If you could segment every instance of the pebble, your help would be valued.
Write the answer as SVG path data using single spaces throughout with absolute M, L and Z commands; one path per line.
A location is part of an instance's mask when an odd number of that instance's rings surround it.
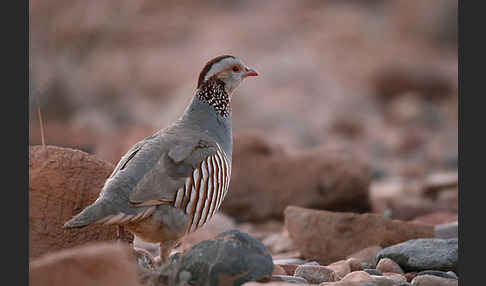
M 293 258 L 287 258 L 285 259 L 277 259 L 273 260 L 274 265 L 275 264 L 284 265 L 289 264 L 293 264 L 300 265 L 306 263 L 306 261 L 301 259 Z
M 276 264 L 274 265 L 278 265 L 285 270 L 286 274 L 286 275 L 290 275 L 293 276 L 295 272 L 296 268 L 300 265 L 294 264 Z
M 347 260 L 341 260 L 328 265 L 327 267 L 331 269 L 337 274 L 341 277 L 343 277 L 352 271 L 350 265 Z
M 357 259 L 360 263 L 365 263 L 370 265 L 374 265 L 376 264 L 375 259 L 376 259 L 376 255 L 383 249 L 381 246 L 375 245 L 376 246 L 371 246 L 363 249 L 352 254 L 347 256 L 347 258 L 353 258 Z
M 407 283 L 407 279 L 403 275 L 396 273 L 386 272 L 382 275 L 394 281 L 395 284 L 406 283 Z
M 450 223 L 437 225 L 433 228 L 435 228 L 435 237 L 438 238 L 446 239 L 453 238 L 458 238 L 458 222 L 454 222 Z
M 300 277 L 306 279 L 309 283 L 314 284 L 318 284 L 324 282 L 332 282 L 337 281 L 341 278 L 333 270 L 325 266 L 315 265 L 309 265 L 305 264 L 299 266 L 295 271 L 294 277 Z
M 361 264 L 359 260 L 355 258 L 349 258 L 345 261 L 347 261 L 350 267 L 352 273 L 354 271 L 359 271 L 363 269 Z
M 395 262 L 392 260 L 388 258 L 384 258 L 380 259 L 376 267 L 376 269 L 382 272 L 382 273 L 387 272 L 389 272 L 403 274 L 404 272 L 400 266 Z
M 371 268 L 366 268 L 368 269 L 363 269 L 363 271 L 364 271 L 371 275 L 380 276 L 382 275 L 382 272 L 379 270 Z
M 279 281 L 291 283 L 300 284 L 309 284 L 309 282 L 305 279 L 301 277 L 298 277 L 286 275 L 272 275 L 271 280 L 272 281 Z
M 395 285 L 394 281 L 386 277 L 382 276 L 371 275 L 371 276 L 376 284 L 378 285 L 376 286 L 393 286 Z
M 450 270 L 454 271 L 457 270 L 458 251 L 458 239 L 438 239 L 414 239 L 385 248 L 377 254 L 377 260 L 384 258 L 390 258 L 401 266 L 403 270 L 410 271 L 435 270 L 449 271 Z
M 287 275 L 287 273 L 285 269 L 279 265 L 278 264 L 274 264 L 274 268 L 272 274 L 273 275 Z
M 452 279 L 444 278 L 432 275 L 419 275 L 421 276 L 417 276 L 412 280 L 411 285 L 414 286 L 457 286 L 458 284 L 458 280 L 454 279 Z
M 426 270 L 418 273 L 417 276 L 424 275 L 432 275 L 444 278 L 453 279 L 458 279 L 456 275 L 453 275 L 447 272 L 440 271 L 434 270 Z
M 344 277 L 340 280 L 342 281 L 351 282 L 372 282 L 374 281 L 371 275 L 364 271 L 355 271 L 348 274 Z

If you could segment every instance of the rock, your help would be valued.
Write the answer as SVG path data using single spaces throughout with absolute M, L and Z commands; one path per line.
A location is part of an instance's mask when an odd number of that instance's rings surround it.
M 454 238 L 458 238 L 458 223 L 457 221 L 452 223 L 437 225 L 435 227 L 435 237 L 438 238 L 447 239 Z
M 352 273 L 354 271 L 359 271 L 363 269 L 361 265 L 361 262 L 357 259 L 353 257 L 346 259 L 350 267 Z
M 348 274 L 344 277 L 341 280 L 341 281 L 346 282 L 373 282 L 374 280 L 371 275 L 363 271 L 355 271 Z
M 320 263 L 324 265 L 340 260 L 357 251 L 370 246 L 377 245 L 385 247 L 415 238 L 428 237 L 434 237 L 433 226 L 419 224 L 387 219 L 381 216 L 373 214 L 336 213 L 327 211 L 306 209 L 293 206 L 288 206 L 285 211 L 285 225 L 294 244 L 299 250 L 304 258 L 316 260 Z
M 417 276 L 418 272 L 407 272 L 409 273 L 405 273 L 404 276 L 407 280 L 407 282 L 411 282 L 413 279 L 414 278 Z
M 419 275 L 421 276 L 417 276 L 412 280 L 411 285 L 414 286 L 454 286 L 459 285 L 457 279 L 449 279 L 436 276 L 432 275 Z
M 52 286 L 69 285 L 75 286 L 79 285 L 128 286 L 133 286 L 140 285 L 137 276 L 137 270 L 134 259 L 128 245 L 120 243 L 92 243 L 82 246 L 53 252 L 34 259 L 29 263 L 29 285 L 35 286 L 46 285 Z
M 284 268 L 277 264 L 274 264 L 274 269 L 272 273 L 272 275 L 289 275 Z
M 311 284 L 318 284 L 324 282 L 329 282 L 338 281 L 340 277 L 331 269 L 327 267 L 318 265 L 300 265 L 295 271 L 294 276 L 303 278 L 307 280 Z
M 456 279 L 458 279 L 458 277 L 456 273 L 452 271 L 447 271 L 446 273 L 455 278 Z
M 436 212 L 417 217 L 412 221 L 416 222 L 434 225 L 445 224 L 457 221 L 458 217 L 457 213 L 456 212 L 444 211 L 439 211 L 441 212 Z
M 293 276 L 295 272 L 295 271 L 299 265 L 295 264 L 275 264 L 277 265 L 278 265 L 285 270 L 286 274 L 286 275 L 290 275 Z M 275 263 L 275 261 L 273 262 Z
M 398 264 L 392 260 L 388 258 L 384 258 L 380 260 L 376 266 L 376 269 L 381 271 L 382 273 L 387 272 L 402 274 L 404 273 L 404 272 Z
M 377 254 L 377 259 L 389 258 L 396 262 L 406 271 L 439 270 L 448 271 L 450 270 L 455 271 L 457 270 L 458 248 L 458 239 L 414 239 L 385 248 Z
M 343 277 L 352 271 L 349 263 L 347 260 L 341 260 L 328 265 L 326 267 L 332 270 L 341 277 Z
M 425 180 L 423 189 L 424 193 L 429 194 L 438 192 L 445 189 L 457 187 L 458 185 L 458 172 L 449 172 L 447 173 L 438 173 L 429 175 Z
M 116 226 L 105 226 L 93 225 L 80 229 L 64 229 L 63 224 L 90 204 L 95 201 L 106 179 L 111 173 L 114 166 L 82 151 L 52 146 L 29 146 L 29 254 L 32 259 L 48 252 L 64 249 L 94 241 L 115 240 L 117 233 Z
M 354 258 L 358 260 L 360 264 L 365 263 L 370 265 L 374 265 L 376 264 L 375 260 L 377 253 L 383 249 L 381 246 L 377 245 L 373 245 L 360 250 L 347 256 L 348 260 L 350 258 Z
M 407 283 L 407 279 L 403 275 L 396 273 L 386 272 L 382 275 L 389 279 L 393 281 L 395 284 L 395 285 L 403 283 Z
M 262 242 L 273 254 L 281 253 L 293 250 L 295 249 L 290 238 L 289 237 L 288 232 L 285 230 L 280 233 L 274 233 L 264 239 Z
M 380 270 L 369 268 L 365 268 L 367 269 L 363 269 L 363 271 L 371 275 L 380 276 L 382 275 L 382 272 Z
M 267 282 L 263 283 L 262 282 L 258 282 L 250 281 L 252 282 L 247 282 L 241 285 L 248 286 L 294 286 L 296 283 L 301 284 L 305 284 L 300 282 L 288 282 L 277 280 L 274 281 Z
M 300 265 L 306 263 L 306 261 L 301 259 L 295 258 L 290 258 L 286 259 L 276 259 L 274 260 L 274 264 L 284 265 L 285 264 L 293 264 Z
M 372 276 L 374 282 L 375 282 L 377 286 L 393 286 L 395 285 L 394 281 L 388 278 L 383 276 L 379 276 L 371 275 L 371 278 Z
M 339 281 L 335 282 L 324 282 L 318 285 L 321 286 L 377 286 L 377 284 L 373 282 L 358 282 L 342 281 Z
M 301 277 L 292 276 L 286 275 L 272 275 L 271 280 L 272 281 L 280 281 L 292 283 L 303 284 L 308 284 L 308 281 L 305 279 Z
M 274 267 L 271 255 L 262 243 L 249 235 L 236 230 L 232 230 L 221 233 L 213 239 L 200 242 L 181 255 L 179 259 L 173 261 L 168 267 L 167 273 L 169 284 L 176 285 L 183 283 L 202 285 L 240 285 L 248 281 L 256 281 L 272 275 Z
M 368 167 L 364 161 L 348 150 L 320 149 L 297 152 L 289 152 L 277 147 L 275 143 L 264 140 L 263 136 L 254 134 L 240 133 L 234 138 L 233 165 L 230 189 L 222 207 L 222 211 L 240 221 L 260 221 L 272 218 L 281 219 L 285 207 L 290 204 L 305 207 L 333 210 L 362 212 L 369 211 L 371 207 L 368 198 L 368 189 L 370 178 Z
M 454 274 L 452 274 L 448 272 L 439 271 L 435 270 L 426 270 L 424 271 L 420 271 L 417 275 L 417 276 L 424 275 L 432 275 L 444 278 L 453 279 L 458 279 L 458 277 Z M 453 271 L 452 273 L 454 273 Z

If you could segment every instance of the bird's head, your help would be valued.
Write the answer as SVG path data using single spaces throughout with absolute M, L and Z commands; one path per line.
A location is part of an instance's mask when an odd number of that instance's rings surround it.
M 229 55 L 222 55 L 211 60 L 206 64 L 200 73 L 198 83 L 198 88 L 200 88 L 207 82 L 219 80 L 224 83 L 224 87 L 227 93 L 230 94 L 235 90 L 244 79 L 250 76 L 258 76 L 258 73 L 253 69 L 249 67 L 245 64 L 239 59 L 233 56 Z

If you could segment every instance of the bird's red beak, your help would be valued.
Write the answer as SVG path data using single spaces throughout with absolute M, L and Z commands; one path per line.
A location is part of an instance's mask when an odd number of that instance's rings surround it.
M 245 77 L 254 76 L 258 76 L 259 74 L 253 69 L 249 68 L 245 68 L 244 78 Z

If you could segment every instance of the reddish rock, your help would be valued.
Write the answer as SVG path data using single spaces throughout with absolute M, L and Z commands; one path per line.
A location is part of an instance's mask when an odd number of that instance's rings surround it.
M 402 283 L 406 283 L 407 281 L 406 277 L 403 275 L 396 273 L 385 272 L 384 271 L 383 276 L 391 280 L 397 285 L 398 285 Z
M 349 273 L 351 272 L 351 270 L 350 263 L 346 260 L 341 260 L 326 266 L 330 269 L 331 269 L 337 274 L 341 277 L 343 277 Z
M 346 260 L 348 263 L 350 267 L 351 272 L 355 271 L 359 271 L 363 270 L 361 262 L 356 258 L 352 257 Z
M 88 226 L 82 229 L 64 229 L 63 224 L 90 204 L 95 201 L 106 179 L 111 173 L 114 166 L 82 151 L 52 146 L 30 146 L 29 153 L 29 254 L 32 258 L 48 252 L 68 248 L 91 241 L 112 240 L 116 238 L 116 226 Z
M 415 223 L 416 222 L 433 225 L 443 224 L 450 223 L 458 220 L 458 214 L 454 212 L 449 212 L 443 211 L 441 212 L 436 212 L 421 216 L 414 219 Z
M 275 264 L 278 265 L 286 271 L 286 275 L 291 275 L 292 277 L 295 273 L 295 271 L 299 265 L 297 264 Z
M 347 149 L 316 149 L 297 152 L 289 152 L 277 147 L 275 143 L 267 141 L 260 135 L 246 133 L 235 136 L 234 142 L 232 175 L 229 193 L 222 205 L 223 212 L 232 216 L 241 221 L 257 221 L 272 218 L 282 218 L 284 209 L 288 205 L 292 205 L 332 210 L 364 212 L 371 210 L 368 198 L 368 189 L 370 181 L 369 169 L 365 162 Z
M 330 282 L 337 281 L 340 279 L 339 275 L 329 268 L 325 266 L 315 265 L 300 265 L 295 271 L 294 276 L 303 278 L 307 280 L 311 284 L 318 284 L 324 282 Z
M 286 271 L 281 265 L 275 264 L 274 265 L 274 269 L 272 273 L 272 275 L 289 275 Z
M 344 277 L 341 280 L 341 281 L 346 282 L 371 282 L 373 281 L 373 277 L 369 274 L 364 271 L 355 271 L 348 274 Z
M 265 238 L 262 242 L 270 251 L 272 254 L 276 254 L 290 251 L 295 250 L 295 247 L 294 247 L 290 238 L 287 230 L 285 230 L 279 233 L 274 233 Z
M 347 258 L 352 258 L 356 259 L 360 263 L 358 264 L 364 263 L 368 265 L 375 265 L 376 261 L 375 261 L 377 253 L 383 249 L 381 246 L 377 245 L 373 245 L 360 250 L 347 256 Z
M 418 272 L 408 272 L 403 275 L 407 280 L 407 282 L 410 282 L 417 276 Z
M 416 238 L 429 238 L 434 237 L 434 230 L 433 226 L 388 219 L 375 214 L 365 214 L 343 213 L 306 209 L 293 206 L 288 206 L 285 211 L 285 225 L 294 244 L 300 251 L 304 258 L 318 261 L 324 265 L 343 259 L 347 256 L 357 251 L 370 246 L 377 245 L 385 247 Z
M 68 285 L 75 286 L 79 285 L 127 286 L 134 286 L 139 285 L 137 275 L 137 270 L 134 258 L 129 248 L 126 244 L 116 243 L 96 243 L 78 247 L 54 252 L 32 260 L 29 265 L 29 285 L 36 286 L 55 286 Z
M 400 266 L 395 262 L 392 260 L 388 258 L 382 258 L 377 264 L 375 268 L 383 273 L 388 272 L 394 273 L 403 274 L 404 272 Z

